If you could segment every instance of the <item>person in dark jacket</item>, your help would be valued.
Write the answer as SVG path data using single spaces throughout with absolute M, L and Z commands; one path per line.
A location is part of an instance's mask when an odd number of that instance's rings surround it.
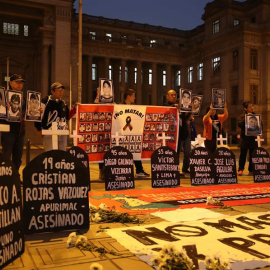
M 181 114 L 180 112 L 179 122 L 179 126 L 178 147 L 177 152 L 179 155 L 182 148 L 183 150 L 184 156 L 183 160 L 182 173 L 185 174 L 190 174 L 189 167 L 189 160 L 191 149 L 191 140 L 196 138 L 196 130 L 195 128 L 193 114 L 189 112 L 182 112 Z M 177 99 L 177 95 L 175 91 L 176 90 L 169 90 L 167 93 L 166 97 L 167 101 L 166 100 L 165 106 L 171 106 L 179 108 L 179 104 Z
M 257 142 L 255 141 L 256 137 L 257 136 L 246 136 L 245 131 L 245 116 L 246 114 L 250 115 L 255 114 L 253 111 L 253 106 L 251 101 L 244 101 L 243 104 L 244 114 L 241 115 L 238 121 L 238 125 L 241 130 L 241 136 L 240 151 L 239 162 L 238 175 L 242 177 L 246 161 L 247 153 L 249 150 L 249 165 L 248 167 L 249 175 L 253 175 L 252 160 L 252 153 L 258 146 Z
M 131 89 L 126 89 L 124 93 L 124 104 L 129 105 L 135 104 L 134 103 L 136 98 L 136 94 L 135 90 Z M 145 172 L 143 167 L 142 162 L 141 160 L 134 160 L 135 168 L 136 168 L 136 172 L 135 177 L 141 178 L 142 177 L 148 177 L 151 175 L 146 172 Z
M 24 119 L 25 107 L 24 103 L 20 116 L 20 122 L 7 122 L 4 120 L 6 125 L 8 123 L 10 126 L 10 132 L 2 132 L 1 135 L 2 152 L 7 158 L 11 159 L 18 171 L 20 167 L 22 162 L 22 158 L 24 141 L 25 131 Z M 25 81 L 22 76 L 17 74 L 13 74 L 10 78 L 10 88 L 14 91 L 22 92 L 24 85 Z M 11 106 L 7 101 L 7 109 L 11 111 Z
M 63 98 L 65 88 L 60 82 L 56 82 L 51 85 L 51 95 L 46 97 L 42 99 L 41 104 L 43 110 L 43 114 L 41 122 L 35 122 L 35 126 L 38 130 L 40 137 L 42 133 L 42 129 L 46 130 L 51 129 L 53 122 L 57 122 L 57 126 L 58 130 L 68 130 L 68 120 L 74 116 L 76 112 L 76 103 L 70 111 Z M 52 150 L 52 135 L 44 135 L 43 137 L 44 151 L 48 151 Z M 66 151 L 67 141 L 67 135 L 59 135 L 58 138 L 58 149 L 61 150 Z

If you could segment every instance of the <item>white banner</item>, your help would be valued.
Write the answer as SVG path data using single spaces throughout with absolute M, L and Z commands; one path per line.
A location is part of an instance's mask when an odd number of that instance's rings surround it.
M 161 222 L 156 224 L 126 228 L 112 229 L 107 231 L 107 233 L 132 252 L 139 255 L 146 254 L 140 258 L 145 260 L 149 263 L 152 255 L 158 253 L 154 250 L 160 248 L 169 243 L 175 246 L 180 251 L 183 247 L 187 252 L 188 256 L 202 269 L 204 269 L 204 265 L 203 261 L 206 256 L 212 256 L 217 255 L 224 260 L 230 261 L 232 265 L 232 269 L 238 270 L 245 269 L 254 269 L 257 267 L 264 267 L 270 264 L 270 211 L 263 213 L 252 213 L 240 215 L 232 217 L 228 216 L 224 218 L 214 219 L 206 219 L 198 221 L 183 222 L 179 223 Z

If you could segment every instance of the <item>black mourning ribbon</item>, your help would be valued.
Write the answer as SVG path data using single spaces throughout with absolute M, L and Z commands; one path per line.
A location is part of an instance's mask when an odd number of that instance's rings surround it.
M 123 128 L 124 132 L 128 127 L 130 130 L 130 132 L 133 128 L 131 124 L 130 125 L 131 121 L 131 117 L 129 115 L 126 119 L 126 124 Z

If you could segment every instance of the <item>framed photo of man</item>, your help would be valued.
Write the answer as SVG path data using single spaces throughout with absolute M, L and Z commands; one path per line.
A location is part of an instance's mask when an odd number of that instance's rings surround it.
M 212 90 L 212 101 L 213 109 L 224 109 L 226 100 L 226 89 L 222 89 L 214 88 Z
M 27 92 L 26 109 L 25 120 L 32 121 L 37 121 L 37 122 L 41 121 L 41 110 L 40 112 L 41 104 L 41 93 L 28 90 Z
M 192 105 L 192 109 L 191 113 L 192 112 L 194 116 L 198 116 L 199 115 L 202 103 L 203 96 L 201 95 L 192 95 L 192 100 L 191 107 Z
M 21 113 L 22 109 L 22 102 L 23 94 L 22 92 L 9 90 L 8 92 L 7 90 L 7 102 L 9 102 L 10 108 L 7 112 L 7 121 L 12 122 L 20 122 Z
M 248 136 L 257 136 L 262 135 L 262 131 L 261 116 L 258 114 L 246 114 L 245 117 L 245 135 Z
M 113 103 L 114 99 L 114 94 L 113 81 L 108 79 L 100 79 L 99 88 L 100 86 L 100 92 L 99 103 Z
M 179 103 L 180 101 L 179 108 L 180 106 L 180 111 L 185 112 L 191 112 L 192 107 L 191 104 L 192 91 L 187 89 L 184 89 L 180 88 L 180 90 L 179 97 L 180 95 Z
M 5 88 L 1 87 L 0 88 L 0 119 L 6 119 L 7 117 L 6 101 L 6 93 Z

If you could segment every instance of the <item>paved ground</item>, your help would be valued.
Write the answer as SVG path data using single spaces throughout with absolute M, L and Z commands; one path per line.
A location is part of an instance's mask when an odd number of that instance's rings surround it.
M 91 224 L 90 230 L 85 234 L 95 245 L 115 250 L 123 255 L 120 256 L 106 255 L 100 258 L 98 253 L 81 251 L 76 248 L 67 249 L 66 246 L 67 237 L 71 231 L 66 231 L 55 233 L 34 234 L 26 237 L 25 252 L 22 257 L 18 259 L 13 263 L 3 269 L 14 269 L 26 270 L 35 269 L 78 270 L 88 270 L 91 263 L 96 262 L 100 263 L 105 270 L 147 270 L 153 269 L 135 256 L 122 246 L 115 240 L 104 233 L 95 234 L 101 225 L 99 224 Z M 236 206 L 233 211 L 229 210 L 223 210 L 218 208 L 210 210 L 221 212 L 228 215 L 237 215 L 250 212 L 264 212 L 270 210 L 270 204 L 259 204 L 255 205 Z M 90 164 L 91 178 L 91 185 L 92 191 L 104 191 L 104 182 L 98 180 L 98 168 L 97 164 Z M 137 179 L 135 182 L 136 189 L 151 189 L 151 179 Z M 247 171 L 245 171 L 246 176 L 238 177 L 238 183 L 242 184 L 249 183 L 253 183 L 253 178 L 247 175 Z M 130 224 L 112 223 L 114 224 L 101 224 L 103 226 L 112 228 L 127 227 L 134 226 Z M 146 224 L 154 224 L 162 220 L 151 215 L 147 215 Z M 188 177 L 181 180 L 181 186 L 190 187 L 190 181 Z M 145 171 L 150 172 L 150 166 L 149 162 L 144 162 L 144 167 Z M 31 159 L 41 151 L 33 150 L 31 153 Z M 234 151 L 238 160 L 239 151 L 235 148 Z M 265 269 L 270 269 L 270 268 L 262 268 Z

